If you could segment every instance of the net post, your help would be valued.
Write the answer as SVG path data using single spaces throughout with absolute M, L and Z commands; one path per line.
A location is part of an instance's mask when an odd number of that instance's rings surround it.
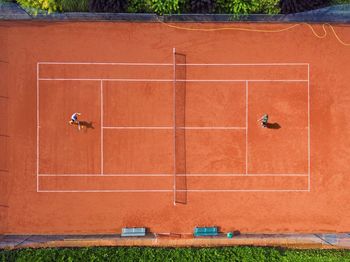
M 173 126 L 174 124 L 173 133 L 173 172 L 173 203 L 175 207 L 176 205 L 176 59 L 175 58 L 176 50 L 174 46 L 172 55 L 173 57 Z

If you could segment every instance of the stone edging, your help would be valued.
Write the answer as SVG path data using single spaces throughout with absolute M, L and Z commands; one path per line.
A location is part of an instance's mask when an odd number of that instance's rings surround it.
M 350 249 L 350 234 L 341 234 L 242 234 L 229 239 L 223 234 L 217 237 L 192 238 L 192 235 L 172 235 L 164 234 L 160 235 L 154 234 L 149 234 L 145 237 L 123 238 L 116 234 L 100 235 L 4 235 L 0 236 L 0 248 L 5 249 L 31 248 L 54 247 L 76 247 L 99 246 L 139 246 L 162 247 L 204 247 L 227 246 L 245 245 L 262 246 L 275 246 L 293 248 L 312 248 L 335 249 Z

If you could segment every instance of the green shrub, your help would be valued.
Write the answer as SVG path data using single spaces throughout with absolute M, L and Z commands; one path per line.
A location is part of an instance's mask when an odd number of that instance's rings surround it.
M 216 0 L 216 9 L 218 13 L 239 14 L 278 14 L 280 10 L 279 7 L 279 0 Z
M 129 0 L 128 5 L 127 12 L 132 13 L 151 13 L 151 1 L 149 0 Z
M 134 13 L 147 13 L 168 14 L 181 13 L 185 13 L 189 12 L 190 8 L 188 0 L 179 0 L 175 2 L 171 0 L 129 0 L 128 5 L 127 12 Z
M 62 10 L 65 12 L 88 12 L 89 10 L 89 0 L 61 0 L 62 6 Z
M 124 12 L 127 10 L 127 6 L 128 4 L 127 0 L 90 0 L 89 3 L 89 10 L 92 12 L 106 12 L 117 13 Z
M 257 5 L 256 1 L 242 0 L 232 0 L 228 1 L 228 7 L 229 13 L 234 14 L 245 14 L 254 13 L 254 10 L 257 9 Z
M 215 13 L 215 9 L 216 1 L 214 0 L 189 0 L 190 12 L 193 13 L 201 13 L 205 14 L 210 13 Z
M 332 0 L 331 3 L 332 5 L 345 4 L 350 4 L 350 0 Z
M 302 12 L 315 9 L 321 8 L 329 5 L 330 4 L 330 0 L 312 0 L 314 1 L 306 0 L 280 0 L 281 13 L 287 14 L 289 13 L 293 13 Z
M 155 13 L 160 15 L 167 14 L 174 14 L 179 13 L 179 0 L 150 0 L 150 6 L 151 11 Z
M 280 11 L 279 4 L 280 0 L 260 0 L 256 2 L 258 2 L 257 9 L 256 11 L 255 9 L 255 13 L 270 14 L 276 14 L 280 13 Z
M 36 13 L 38 10 L 43 10 L 48 11 L 48 13 L 56 12 L 58 11 L 62 11 L 62 5 L 60 0 L 17 0 L 17 1 L 22 7 L 27 8 L 34 8 Z

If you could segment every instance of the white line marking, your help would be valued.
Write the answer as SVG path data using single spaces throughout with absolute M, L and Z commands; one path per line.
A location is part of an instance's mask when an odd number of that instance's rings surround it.
M 103 118 L 104 116 L 103 111 L 104 113 L 103 108 L 104 104 L 103 103 L 103 81 L 101 81 L 100 84 L 100 108 L 101 106 L 100 113 L 101 114 L 100 117 L 101 118 L 100 121 L 101 128 L 100 130 L 101 134 L 100 135 L 101 139 L 100 143 L 101 157 L 100 161 L 101 161 L 100 165 L 101 165 L 100 171 L 102 176 L 104 172 L 104 150 L 103 145 L 104 141 Z
M 247 128 L 243 127 L 176 127 L 176 129 L 196 130 L 244 130 Z M 140 126 L 138 127 L 120 127 L 117 126 L 113 127 L 102 127 L 105 129 L 152 129 L 156 130 L 158 129 L 173 130 L 174 128 L 173 126 L 165 127 L 153 127 L 149 126 L 145 127 Z
M 308 63 L 308 190 L 310 193 L 311 189 L 311 164 L 310 147 L 310 67 Z
M 167 79 L 120 79 L 110 78 L 112 79 L 104 78 L 41 78 L 38 80 L 43 81 L 111 81 L 130 82 L 173 82 L 173 80 Z
M 244 130 L 247 128 L 243 127 L 235 127 L 231 126 L 233 127 L 177 127 L 177 129 L 194 130 Z
M 250 64 L 242 63 L 210 63 L 206 64 L 196 63 L 190 63 L 186 64 L 179 64 L 177 65 L 184 66 L 299 66 L 306 66 L 309 64 L 307 63 L 254 63 Z
M 233 80 L 213 80 L 211 79 L 176 80 L 181 82 L 247 82 L 249 81 L 254 82 L 308 82 L 308 148 L 308 174 L 247 174 L 247 166 L 246 169 L 246 174 L 177 174 L 180 176 L 250 176 L 254 177 L 261 176 L 308 176 L 308 190 L 280 190 L 276 189 L 270 190 L 218 190 L 214 189 L 202 190 L 176 190 L 175 183 L 174 184 L 174 190 L 178 191 L 195 192 L 267 192 L 297 192 L 310 191 L 310 99 L 309 84 L 310 80 L 309 71 L 309 64 L 303 63 L 264 63 L 260 64 L 180 64 L 178 65 L 195 66 L 263 66 L 265 65 L 269 66 L 308 65 L 308 80 L 296 79 L 271 79 Z M 39 190 L 39 176 L 61 176 L 59 175 L 39 174 L 39 120 L 39 81 L 59 80 L 64 81 L 101 81 L 101 90 L 102 88 L 102 81 L 142 82 L 177 82 L 170 79 L 114 79 L 74 78 L 70 79 L 64 78 L 39 78 L 39 64 L 73 64 L 102 65 L 121 65 L 160 66 L 175 66 L 175 59 L 173 64 L 157 63 L 93 63 L 61 62 L 38 62 L 37 65 L 37 192 L 170 192 L 173 190 L 90 190 L 58 190 L 54 191 L 48 190 Z M 111 174 L 108 176 L 167 176 L 167 174 Z M 248 130 L 248 125 L 245 127 L 209 127 L 211 129 L 237 129 Z M 178 127 L 178 128 L 189 129 L 208 129 L 208 127 Z M 96 176 L 93 174 L 77 174 L 73 176 Z M 103 127 L 101 122 L 101 135 L 104 128 L 116 128 L 114 127 Z M 62 176 L 71 176 L 68 174 L 62 174 Z M 168 129 L 168 127 L 159 127 L 161 128 Z M 176 165 L 175 168 L 175 176 L 176 174 Z M 153 128 L 151 127 L 143 127 L 146 128 Z M 174 127 L 174 133 L 176 128 Z M 174 106 L 176 110 L 175 103 Z
M 174 80 L 168 79 L 123 79 L 109 78 L 111 79 L 105 78 L 51 78 L 39 78 L 40 81 L 105 81 L 126 82 L 174 82 Z M 221 79 L 223 80 L 217 79 L 189 79 L 187 80 L 181 79 L 175 81 L 180 82 L 214 82 L 225 82 L 229 83 L 234 82 L 244 82 L 248 81 L 253 82 L 308 82 L 308 80 L 300 79 L 235 79 L 237 80 L 229 79 Z
M 103 177 L 145 177 L 171 177 L 174 175 L 172 174 L 130 174 L 127 173 L 123 174 L 103 174 Z M 39 174 L 40 177 L 101 177 L 101 174 Z
M 237 189 L 238 190 L 230 189 L 225 190 L 215 189 L 202 189 L 204 190 L 199 189 L 197 190 L 194 189 L 190 190 L 179 190 L 177 191 L 190 192 L 307 192 L 307 190 L 303 189 L 241 189 L 243 190 Z
M 112 127 L 110 126 L 108 127 L 103 127 L 103 129 L 156 129 L 154 130 L 160 129 L 164 129 L 173 130 L 174 128 L 173 126 L 165 127 L 161 127 L 153 126 L 155 127 L 147 126 L 148 127 L 137 126 L 131 127 L 133 126 L 128 127 L 124 126 L 125 127 L 119 126 Z
M 177 174 L 177 176 L 196 177 L 308 177 L 308 174 L 248 174 L 244 173 L 240 174 L 230 173 L 211 173 L 203 174 L 197 173 L 193 173 L 191 174 Z M 173 177 L 173 173 L 165 174 L 134 174 L 127 173 L 123 174 L 104 174 L 104 177 L 109 177 L 107 176 L 114 177 Z M 38 174 L 39 177 L 99 177 L 102 175 L 100 174 Z
M 102 193 L 107 192 L 105 193 L 111 192 L 130 193 L 136 193 L 143 192 L 147 193 L 152 192 L 171 192 L 174 190 L 155 190 L 151 189 L 149 190 L 41 190 L 38 192 L 57 193 L 87 193 L 91 192 L 96 193 Z
M 246 135 L 246 142 L 245 140 L 246 144 L 246 164 L 245 171 L 246 169 L 246 174 L 248 174 L 248 81 L 246 81 L 246 133 L 245 131 Z
M 191 79 L 187 80 L 178 80 L 176 81 L 183 82 L 243 82 L 247 81 L 256 82 L 307 82 L 307 80 L 301 79 Z
M 53 193 L 109 193 L 113 192 L 118 193 L 170 193 L 174 191 L 172 190 L 156 190 L 150 189 L 148 190 L 41 190 L 38 192 Z M 265 189 L 267 190 L 261 189 L 250 189 L 234 190 L 226 189 L 228 190 L 212 189 L 207 189 L 200 190 L 202 189 L 194 190 L 196 189 L 188 190 L 178 190 L 176 191 L 183 192 L 191 192 L 196 193 L 196 192 L 200 193 L 211 192 L 308 192 L 308 190 L 302 189 Z
M 36 190 L 38 193 L 39 189 L 39 180 L 38 176 L 39 172 L 39 116 L 40 118 L 39 109 L 40 105 L 39 104 L 39 69 L 39 64 L 37 63 L 37 98 L 37 102 L 36 100 L 37 106 L 37 141 L 37 159 L 36 168 L 37 172 L 36 177 L 37 186 Z
M 174 164 L 173 185 L 173 203 L 175 207 L 176 205 L 176 159 L 176 54 L 175 56 L 176 51 L 174 47 L 173 50 L 173 140 L 173 148 L 174 160 L 173 158 Z
M 121 62 L 39 62 L 39 64 L 54 65 L 115 65 L 134 66 L 172 66 L 172 64 L 164 63 L 139 63 Z
M 138 66 L 136 65 L 145 66 L 173 66 L 173 64 L 171 63 L 149 63 L 127 62 L 52 62 L 45 61 L 41 62 L 38 62 L 38 64 L 57 65 L 129 65 L 134 66 L 132 65 Z M 307 63 L 195 63 L 181 64 L 181 63 L 177 65 L 196 66 L 295 66 L 297 65 L 306 66 L 309 64 Z
M 189 176 L 187 177 L 196 176 L 204 176 L 221 177 L 219 176 L 226 177 L 224 176 L 231 177 L 306 177 L 309 175 L 305 174 L 248 174 L 244 173 L 242 174 L 229 174 L 219 173 L 217 174 L 178 174 L 178 176 Z

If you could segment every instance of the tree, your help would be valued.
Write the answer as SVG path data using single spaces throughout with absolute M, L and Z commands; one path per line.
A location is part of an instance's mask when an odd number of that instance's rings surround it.
M 292 13 L 302 12 L 315 9 L 321 8 L 329 5 L 330 4 L 330 0 L 281 0 L 280 3 L 281 13 L 287 14 Z

